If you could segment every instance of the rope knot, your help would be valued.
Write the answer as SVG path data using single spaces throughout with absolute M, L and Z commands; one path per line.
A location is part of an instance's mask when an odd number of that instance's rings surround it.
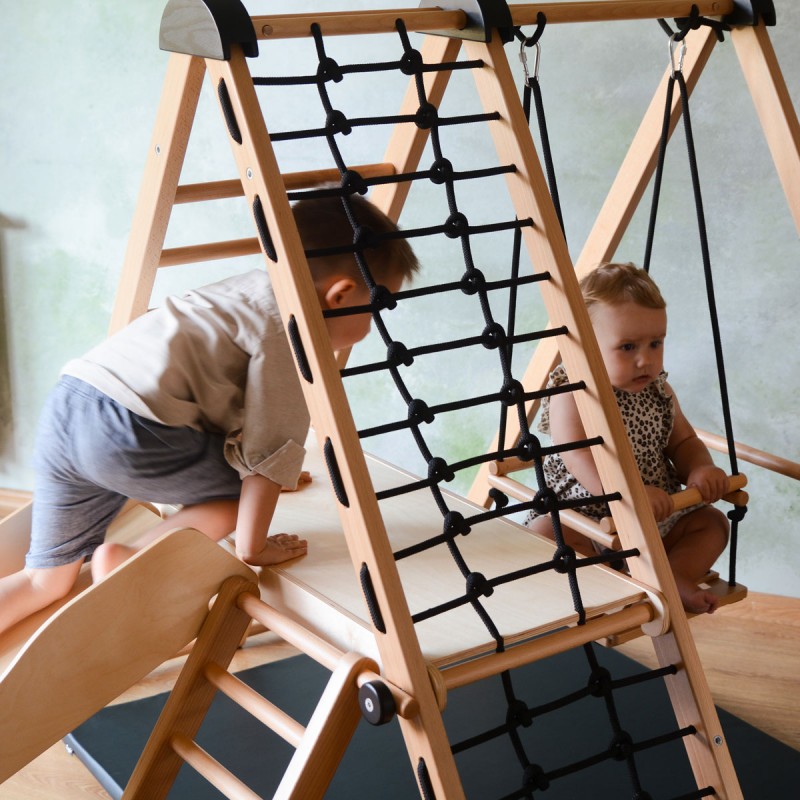
M 554 491 L 549 486 L 538 490 L 532 501 L 532 508 L 537 514 L 542 515 L 548 514 L 557 508 L 557 497 Z
M 440 185 L 453 178 L 454 172 L 452 164 L 448 159 L 442 157 L 435 160 L 431 166 L 429 172 L 430 172 L 429 179 L 436 185 Z
M 508 380 L 503 385 L 500 392 L 500 399 L 505 407 L 516 405 L 524 400 L 524 389 L 520 381 L 516 380 Z
M 435 416 L 426 403 L 420 399 L 412 399 L 408 405 L 408 419 L 416 424 L 425 423 L 433 423 Z
M 565 545 L 556 549 L 553 561 L 553 567 L 556 573 L 561 574 L 568 574 L 573 572 L 577 561 L 575 551 L 570 547 Z
M 541 459 L 541 444 L 539 438 L 527 431 L 520 439 L 516 452 L 517 457 L 524 461 L 532 461 Z M 539 513 L 547 513 L 555 507 L 554 505 L 546 510 Z M 551 492 L 553 500 L 555 499 L 555 494 Z M 539 496 L 543 490 L 537 493 L 537 499 Z
M 533 764 L 526 767 L 523 773 L 523 788 L 534 788 L 543 791 L 547 790 L 550 786 L 550 782 L 547 778 L 545 773 L 541 766 Z
M 507 344 L 507 336 L 503 327 L 499 323 L 495 322 L 486 326 L 482 333 L 482 342 L 484 347 L 491 350 L 503 347 Z
M 403 343 L 395 341 L 392 341 L 387 348 L 387 361 L 391 367 L 397 367 L 401 365 L 410 366 L 414 360 Z
M 348 169 L 342 176 L 341 181 L 341 187 L 347 195 L 357 194 L 362 195 L 366 194 L 368 190 L 368 186 L 365 180 L 357 171 Z
M 360 250 L 368 249 L 377 247 L 380 241 L 379 236 L 370 227 L 359 225 L 354 230 L 353 244 Z
M 485 277 L 481 270 L 473 267 L 465 272 L 460 281 L 461 291 L 468 296 L 474 295 L 480 291 L 484 290 L 486 283 Z
M 613 738 L 610 745 L 609 750 L 612 758 L 616 760 L 621 761 L 628 759 L 633 753 L 633 744 L 632 737 L 625 731 L 619 731 Z
M 481 596 L 489 597 L 494 593 L 494 589 L 489 583 L 483 574 L 474 571 L 467 576 L 466 585 L 466 591 L 470 599 L 476 599 Z
M 385 286 L 379 284 L 372 287 L 370 291 L 370 303 L 378 310 L 392 310 L 397 307 L 397 302 L 390 290 Z
M 455 473 L 445 460 L 440 457 L 433 457 L 428 463 L 428 479 L 433 483 L 439 483 L 443 481 L 449 482 L 455 478 Z
M 449 511 L 444 515 L 443 522 L 443 533 L 450 537 L 451 539 L 458 535 L 466 536 L 472 530 L 461 513 L 454 511 Z
M 611 674 L 605 667 L 598 667 L 592 671 L 587 684 L 588 689 L 593 697 L 602 697 L 608 695 L 611 689 Z
M 348 135 L 352 132 L 352 128 L 343 112 L 333 109 L 327 114 L 325 128 L 328 134 L 335 134 L 340 133 L 344 135 Z
M 489 490 L 489 496 L 494 502 L 496 508 L 499 509 L 503 508 L 508 505 L 509 499 L 507 495 L 497 488 L 493 488 Z
M 748 509 L 747 506 L 734 506 L 729 512 L 728 510 L 727 517 L 733 522 L 738 522 L 742 521 L 746 514 Z
M 469 232 L 469 226 L 467 218 L 463 213 L 455 212 L 449 216 L 444 225 L 444 232 L 447 237 L 452 239 L 461 237 Z
M 429 129 L 436 125 L 438 118 L 438 109 L 433 105 L 427 102 L 420 105 L 420 106 L 415 114 L 415 123 L 419 129 Z
M 415 49 L 411 49 L 404 53 L 400 60 L 400 69 L 403 75 L 409 76 L 419 74 L 422 70 L 424 63 L 421 53 Z
M 342 81 L 343 75 L 341 68 L 338 64 L 335 59 L 326 56 L 319 63 L 317 71 L 317 76 L 319 80 L 326 82 L 331 80 L 337 83 Z
M 533 723 L 533 714 L 527 705 L 518 698 L 509 704 L 507 714 L 507 724 L 517 727 L 521 726 L 527 728 Z

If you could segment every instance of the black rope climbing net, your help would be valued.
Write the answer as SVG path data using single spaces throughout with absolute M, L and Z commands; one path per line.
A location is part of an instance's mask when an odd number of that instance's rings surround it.
M 323 113 L 319 125 L 270 134 L 273 142 L 324 138 L 340 176 L 338 186 L 289 193 L 290 199 L 338 195 L 353 229 L 353 245 L 306 252 L 309 259 L 345 252 L 352 253 L 371 295 L 368 306 L 323 312 L 331 316 L 370 312 L 386 353 L 381 360 L 341 369 L 343 380 L 379 372 L 388 374 L 404 407 L 405 415 L 358 430 L 362 441 L 394 432 L 408 434 L 428 468 L 425 476 L 376 492 L 380 502 L 403 496 L 412 504 L 420 491 L 429 493 L 441 515 L 441 529 L 429 537 L 393 553 L 398 563 L 438 548 L 445 548 L 462 576 L 464 588 L 459 595 L 413 614 L 414 624 L 469 606 L 485 626 L 498 654 L 508 647 L 487 608 L 486 600 L 505 584 L 547 572 L 560 574 L 568 583 L 579 626 L 587 619 L 578 575 L 584 567 L 637 556 L 636 549 L 581 558 L 564 542 L 559 511 L 620 498 L 615 492 L 582 500 L 560 501 L 544 479 L 543 460 L 548 454 L 601 444 L 599 437 L 548 448 L 529 428 L 525 403 L 560 393 L 584 390 L 582 381 L 537 391 L 526 391 L 512 369 L 513 346 L 567 333 L 565 327 L 521 331 L 515 313 L 518 292 L 551 278 L 546 271 L 520 275 L 520 231 L 536 223 L 532 219 L 473 220 L 463 211 L 461 186 L 516 170 L 513 164 L 458 168 L 445 152 L 441 131 L 450 126 L 477 125 L 499 118 L 495 112 L 445 116 L 427 97 L 423 75 L 434 70 L 480 70 L 480 60 L 427 65 L 410 39 L 402 20 L 397 20 L 398 59 L 367 64 L 340 64 L 329 55 L 319 26 L 310 26 L 319 66 L 313 75 L 254 78 L 256 86 L 316 86 Z M 691 726 L 636 739 L 620 718 L 616 696 L 627 687 L 677 672 L 674 666 L 640 673 L 631 678 L 614 679 L 602 665 L 592 643 L 583 646 L 586 663 L 585 685 L 564 695 L 531 704 L 518 694 L 511 671 L 499 675 L 507 706 L 497 726 L 453 744 L 456 756 L 505 736 L 521 765 L 517 788 L 501 799 L 538 797 L 561 778 L 607 761 L 624 763 L 630 785 L 626 795 L 642 800 L 652 797 L 640 781 L 636 754 L 695 733 Z M 444 194 L 447 216 L 424 227 L 406 229 L 392 235 L 407 238 L 442 236 L 460 243 L 462 259 L 452 277 L 443 283 L 393 292 L 376 282 L 369 266 L 370 250 L 385 238 L 362 225 L 350 198 L 380 183 L 427 181 Z M 551 515 L 556 545 L 552 558 L 542 563 L 523 564 L 507 574 L 486 575 L 464 554 L 463 537 L 478 536 L 483 522 L 530 511 Z M 346 163 L 339 142 L 359 126 L 412 125 L 429 132 L 430 166 L 410 173 L 366 178 Z M 560 764 L 541 764 L 522 733 L 549 713 L 593 697 L 604 706 L 608 722 L 608 744 L 578 759 L 565 746 Z M 539 487 L 532 502 L 513 502 L 497 492 L 493 508 L 462 515 L 443 486 L 463 470 L 513 456 L 531 465 Z M 444 309 L 456 294 L 473 299 L 478 309 L 476 329 L 473 334 L 443 342 L 408 345 L 391 334 L 391 311 L 403 305 L 434 296 Z M 466 359 L 478 347 L 496 356 L 498 381 L 485 391 L 447 402 L 419 396 L 410 377 L 413 368 L 435 353 Z M 414 114 L 350 118 L 335 106 L 330 89 L 351 74 L 399 72 L 413 80 L 419 105 Z M 497 409 L 502 433 L 497 450 L 449 460 L 428 440 L 426 426 L 454 411 L 487 406 Z M 514 237 L 506 277 L 490 280 L 475 260 L 472 244 L 480 236 L 505 232 Z M 361 584 L 377 631 L 386 630 L 366 564 L 361 571 Z M 346 506 L 349 502 L 338 472 L 336 452 L 328 441 L 323 447 L 336 497 Z M 290 337 L 304 378 L 312 380 L 299 335 L 290 323 Z M 513 443 L 505 443 L 508 414 L 516 414 L 522 435 Z M 417 770 L 422 794 L 434 798 L 424 763 Z M 680 800 L 710 796 L 714 790 L 709 787 L 682 795 Z

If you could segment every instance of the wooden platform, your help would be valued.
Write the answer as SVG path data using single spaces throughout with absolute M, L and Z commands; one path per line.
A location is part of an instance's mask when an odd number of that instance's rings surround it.
M 306 469 L 312 474 L 312 483 L 299 492 L 282 496 L 271 529 L 296 533 L 309 539 L 308 556 L 261 572 L 262 599 L 292 618 L 311 623 L 313 630 L 342 649 L 354 649 L 380 661 L 369 621 L 368 610 L 347 550 L 325 464 L 313 439 L 307 443 Z M 577 618 L 566 577 L 550 571 L 497 587 L 491 597 L 480 600 L 509 643 L 518 642 L 575 623 Z M 470 535 L 458 538 L 458 546 L 470 567 L 490 578 L 552 559 L 554 544 L 513 522 L 498 519 L 481 525 Z M 415 625 L 425 658 L 440 668 L 495 650 L 495 643 L 469 604 Z M 412 615 L 465 594 L 465 581 L 445 546 L 437 546 L 422 554 L 398 561 L 398 567 Z M 419 491 L 411 499 L 406 495 L 381 501 L 381 511 L 394 552 L 441 534 L 442 517 L 429 491 Z M 590 567 L 580 571 L 579 580 L 588 619 L 646 600 L 647 594 L 630 578 L 605 567 Z M 370 455 L 367 463 L 377 492 L 415 480 L 412 476 Z M 449 507 L 467 517 L 485 511 L 458 496 L 446 494 Z

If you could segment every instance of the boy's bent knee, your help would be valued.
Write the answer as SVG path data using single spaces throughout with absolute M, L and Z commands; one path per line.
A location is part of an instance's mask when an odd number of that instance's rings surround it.
M 25 572 L 31 585 L 31 589 L 44 600 L 53 602 L 64 597 L 73 588 L 84 559 L 69 564 L 46 568 L 26 568 Z

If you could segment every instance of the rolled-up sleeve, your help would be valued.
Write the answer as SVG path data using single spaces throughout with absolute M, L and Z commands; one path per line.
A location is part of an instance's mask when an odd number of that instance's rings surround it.
M 304 445 L 308 431 L 309 417 L 289 345 L 282 330 L 261 341 L 254 347 L 249 362 L 243 400 L 242 426 L 240 431 L 229 432 L 225 444 L 225 458 L 242 478 L 259 473 L 284 487 L 296 488 L 305 453 Z

